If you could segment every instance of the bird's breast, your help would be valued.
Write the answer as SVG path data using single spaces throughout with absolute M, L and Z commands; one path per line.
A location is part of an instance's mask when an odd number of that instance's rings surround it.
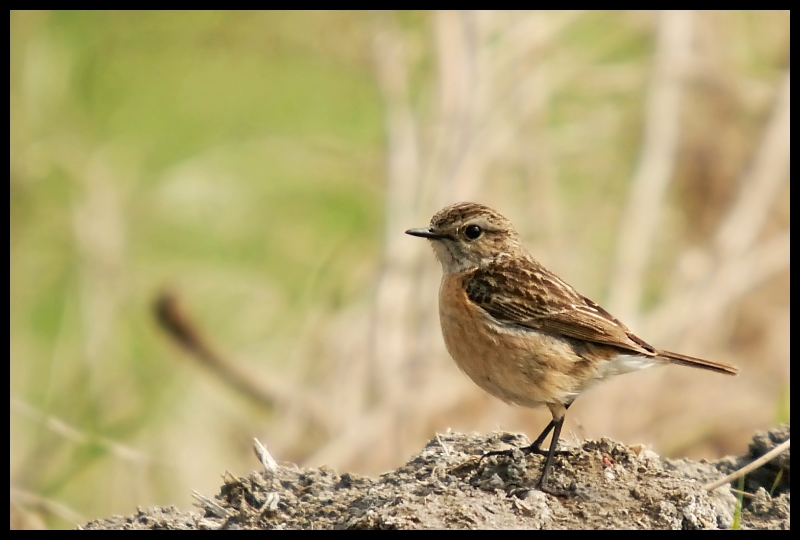
M 443 277 L 439 295 L 439 312 L 444 341 L 449 353 L 460 369 L 485 391 L 507 402 L 532 407 L 547 403 L 565 403 L 573 397 L 576 390 L 574 377 L 570 375 L 571 367 L 579 360 L 568 344 L 561 339 L 531 330 L 515 330 L 496 322 L 482 309 L 470 301 L 464 289 L 464 281 L 469 278 L 469 272 L 448 274 Z

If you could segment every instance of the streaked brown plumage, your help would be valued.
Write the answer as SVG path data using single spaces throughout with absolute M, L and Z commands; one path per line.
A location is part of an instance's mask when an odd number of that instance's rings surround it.
M 548 492 L 547 479 L 566 411 L 576 397 L 590 386 L 611 376 L 661 364 L 674 363 L 732 375 L 738 372 L 733 366 L 657 349 L 635 335 L 624 325 L 596 303 L 584 296 L 536 261 L 522 245 L 511 223 L 493 209 L 474 203 L 459 203 L 445 208 L 432 217 L 429 228 L 408 229 L 407 234 L 429 239 L 444 270 L 439 297 L 440 318 L 445 345 L 456 363 L 479 387 L 504 401 L 530 407 L 547 405 L 554 419 L 526 451 L 542 452 L 540 446 L 550 431 L 554 431 L 539 486 Z

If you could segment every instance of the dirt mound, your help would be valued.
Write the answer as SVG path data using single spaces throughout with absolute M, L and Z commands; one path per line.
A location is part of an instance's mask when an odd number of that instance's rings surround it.
M 516 451 L 511 455 L 479 459 L 487 450 L 512 448 L 529 444 L 523 435 L 497 432 L 488 435 L 440 434 L 404 465 L 375 479 L 347 473 L 341 475 L 329 468 L 305 469 L 281 465 L 273 472 L 254 472 L 243 478 L 228 477 L 215 499 L 199 498 L 205 514 L 162 508 L 140 509 L 137 515 L 94 521 L 83 526 L 87 529 L 307 529 L 537 528 L 574 529 L 580 528 L 691 529 L 731 528 L 736 500 L 728 485 L 709 493 L 702 486 L 763 454 L 789 437 L 789 425 L 755 437 L 748 456 L 723 459 L 713 463 L 663 459 L 643 447 L 628 447 L 604 438 L 562 447 L 567 451 L 556 458 L 552 485 L 572 492 L 570 497 L 553 497 L 535 488 L 545 458 Z M 789 452 L 749 476 L 744 486 L 756 496 L 745 498 L 740 528 L 789 528 Z

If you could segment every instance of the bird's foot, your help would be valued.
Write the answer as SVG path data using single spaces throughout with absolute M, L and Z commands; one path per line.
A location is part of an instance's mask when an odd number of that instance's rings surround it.
M 534 454 L 546 456 L 548 455 L 548 450 L 543 449 L 539 444 L 535 443 L 528 446 L 524 447 L 490 451 L 483 454 L 480 459 L 481 461 L 486 458 L 493 456 L 498 456 L 511 457 L 516 450 L 520 451 L 525 455 Z M 553 453 L 556 455 L 565 455 L 569 453 L 567 450 L 557 450 Z
M 537 488 L 544 493 L 548 494 L 555 497 L 568 498 L 577 496 L 578 494 L 574 485 L 566 489 L 555 487 L 548 483 L 540 483 Z

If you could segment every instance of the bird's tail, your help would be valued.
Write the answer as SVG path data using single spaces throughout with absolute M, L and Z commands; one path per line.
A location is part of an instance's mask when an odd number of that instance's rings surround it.
M 738 368 L 734 366 L 722 363 L 715 362 L 685 355 L 668 351 L 660 350 L 657 355 L 658 357 L 666 360 L 671 363 L 691 367 L 703 369 L 729 375 L 738 375 Z

